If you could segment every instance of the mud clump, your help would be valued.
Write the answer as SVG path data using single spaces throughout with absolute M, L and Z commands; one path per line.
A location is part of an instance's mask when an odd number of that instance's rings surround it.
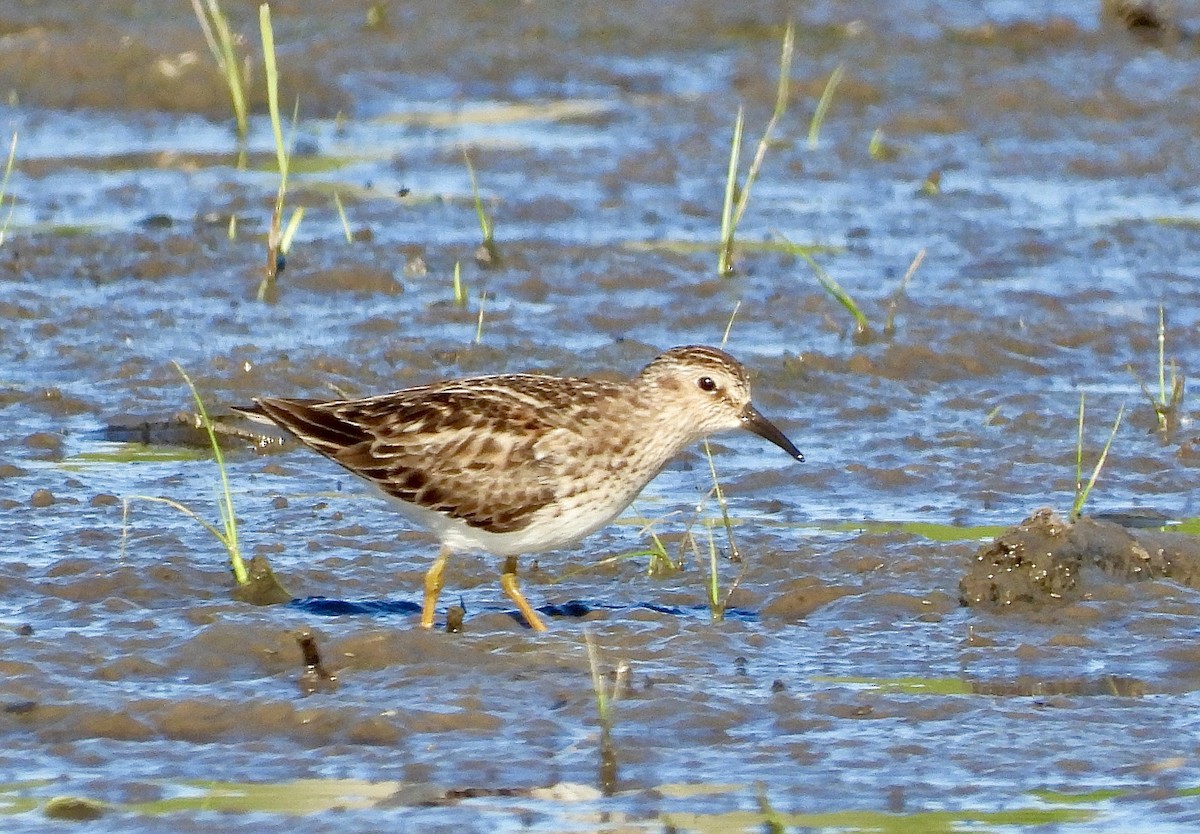
M 87 798 L 63 796 L 50 799 L 43 808 L 46 818 L 57 820 L 78 821 L 93 821 L 101 818 L 108 809 L 104 804 Z
M 1123 28 L 1145 43 L 1157 45 L 1190 38 L 1193 34 L 1182 30 L 1172 17 L 1168 6 L 1153 0 L 1103 0 L 1101 7 L 1101 20 L 1105 23 L 1111 23 Z
M 1042 606 L 1068 603 L 1085 597 L 1098 581 L 1135 581 L 1165 577 L 1190 587 L 1200 587 L 1200 540 L 1189 535 L 1129 529 L 1113 522 L 1091 518 L 1065 521 L 1050 509 L 1041 509 L 979 550 L 960 584 L 960 602 L 964 605 L 1002 609 L 1024 605 Z
M 291 602 L 294 596 L 279 582 L 265 557 L 261 555 L 255 555 L 250 561 L 248 567 L 248 579 L 246 583 L 238 585 L 231 594 L 235 600 L 261 606 L 284 604 Z
M 337 676 L 327 670 L 322 660 L 316 638 L 310 630 L 304 629 L 294 635 L 301 651 L 305 668 L 299 679 L 298 684 L 302 695 L 306 696 L 319 692 L 331 692 L 336 690 L 338 686 Z

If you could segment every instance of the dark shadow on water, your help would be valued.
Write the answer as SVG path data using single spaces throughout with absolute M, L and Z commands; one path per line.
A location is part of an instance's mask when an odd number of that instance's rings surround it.
M 413 601 L 387 599 L 355 601 L 314 596 L 294 599 L 290 603 L 291 607 L 320 616 L 371 616 L 399 614 L 404 615 L 420 614 L 421 606 Z M 565 603 L 539 606 L 536 610 L 549 617 L 580 619 L 597 610 L 619 611 L 624 610 L 623 606 L 574 600 L 570 600 Z M 683 607 L 644 603 L 636 607 L 684 619 L 711 620 L 711 615 L 707 606 L 702 605 Z M 725 611 L 725 619 L 748 621 L 758 620 L 758 612 L 741 609 L 730 608 Z M 508 613 L 517 618 L 521 616 L 514 611 Z
M 421 606 L 412 602 L 397 600 L 378 600 L 356 601 L 333 599 L 322 597 L 308 597 L 293 599 L 290 606 L 312 614 L 323 616 L 408 614 L 420 614 Z

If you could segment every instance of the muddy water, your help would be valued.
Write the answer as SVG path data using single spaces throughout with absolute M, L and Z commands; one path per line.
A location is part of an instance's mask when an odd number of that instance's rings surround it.
M 5 830 L 42 830 L 53 817 L 98 817 L 103 830 L 285 830 L 302 813 L 305 830 L 761 830 L 762 826 L 1124 830 L 1190 830 L 1199 818 L 1197 590 L 1165 577 L 1134 583 L 1096 571 L 1070 594 L 1013 609 L 960 607 L 960 582 L 982 546 L 1041 506 L 1071 508 L 1080 392 L 1086 392 L 1085 467 L 1094 461 L 1122 404 L 1126 410 L 1089 511 L 1153 510 L 1175 520 L 1200 516 L 1195 482 L 1200 446 L 1186 395 L 1175 431 L 1161 434 L 1138 380 L 1158 389 L 1158 307 L 1166 308 L 1166 355 L 1186 374 L 1198 365 L 1197 46 L 1185 3 L 1167 28 L 1129 31 L 1090 3 L 930 2 L 887 4 L 386 4 L 372 25 L 365 5 L 295 4 L 274 10 L 285 102 L 301 97 L 290 202 L 308 208 L 274 298 L 255 301 L 275 183 L 269 125 L 257 114 L 241 168 L 224 95 L 187 4 L 65 2 L 0 8 L 0 139 L 19 132 L 14 217 L 0 252 L 0 523 L 7 546 L 0 568 L 0 810 Z M 633 513 L 574 549 L 526 561 L 525 591 L 551 620 L 547 636 L 521 628 L 498 589 L 494 559 L 464 556 L 450 564 L 444 601 L 467 609 L 463 634 L 421 632 L 414 607 L 434 545 L 334 467 L 301 450 L 230 442 L 226 452 L 244 549 L 267 557 L 299 604 L 261 608 L 234 601 L 224 550 L 198 523 L 167 506 L 128 496 L 168 497 L 215 521 L 216 469 L 202 448 L 163 431 L 151 447 L 113 440 L 105 426 L 170 421 L 192 403 L 171 361 L 188 369 L 214 413 L 256 395 L 367 394 L 454 375 L 521 370 L 625 375 L 671 344 L 718 341 L 739 302 L 728 347 L 755 369 L 756 400 L 806 452 L 803 466 L 749 435 L 713 445 L 743 561 L 735 565 L 718 526 L 722 593 L 740 577 L 724 622 L 713 622 L 706 601 L 710 473 L 698 450 L 683 457 L 636 502 L 674 556 L 689 529 L 702 547 L 678 572 L 648 573 L 649 536 Z M 733 114 L 745 105 L 749 153 L 773 107 L 780 35 L 789 13 L 798 25 L 791 102 L 743 220 L 737 276 L 717 280 L 714 248 Z M 862 304 L 874 331 L 866 340 L 782 240 L 822 247 L 813 257 Z M 462 147 L 469 148 L 500 250 L 499 266 L 484 267 Z M 584 636 L 591 634 L 603 680 L 620 679 L 608 745 L 603 745 Z M 808 120 L 831 71 L 847 67 L 815 148 L 807 144 Z M 309 629 L 337 686 L 310 687 L 296 633 Z M 254 8 L 230 4 L 234 27 L 256 55 Z M 454 264 L 461 263 L 468 307 L 452 304 Z M 354 242 L 347 244 L 333 194 L 343 201 Z M 896 289 L 919 251 L 927 254 L 902 293 Z

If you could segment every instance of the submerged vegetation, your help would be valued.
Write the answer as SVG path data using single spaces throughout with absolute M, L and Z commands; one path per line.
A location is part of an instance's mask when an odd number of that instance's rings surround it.
M 598 783 L 604 796 L 610 796 L 616 791 L 617 777 L 617 761 L 612 736 L 614 720 L 613 707 L 628 684 L 629 668 L 627 663 L 620 663 L 614 673 L 611 685 L 607 683 L 600 669 L 599 654 L 590 630 L 584 629 L 584 635 L 600 732 L 599 749 Z

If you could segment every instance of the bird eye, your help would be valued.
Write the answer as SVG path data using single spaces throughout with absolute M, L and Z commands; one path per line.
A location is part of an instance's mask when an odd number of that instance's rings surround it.
M 710 376 L 702 376 L 697 383 L 699 388 L 704 391 L 709 392 L 716 390 L 717 386 L 716 382 Z

